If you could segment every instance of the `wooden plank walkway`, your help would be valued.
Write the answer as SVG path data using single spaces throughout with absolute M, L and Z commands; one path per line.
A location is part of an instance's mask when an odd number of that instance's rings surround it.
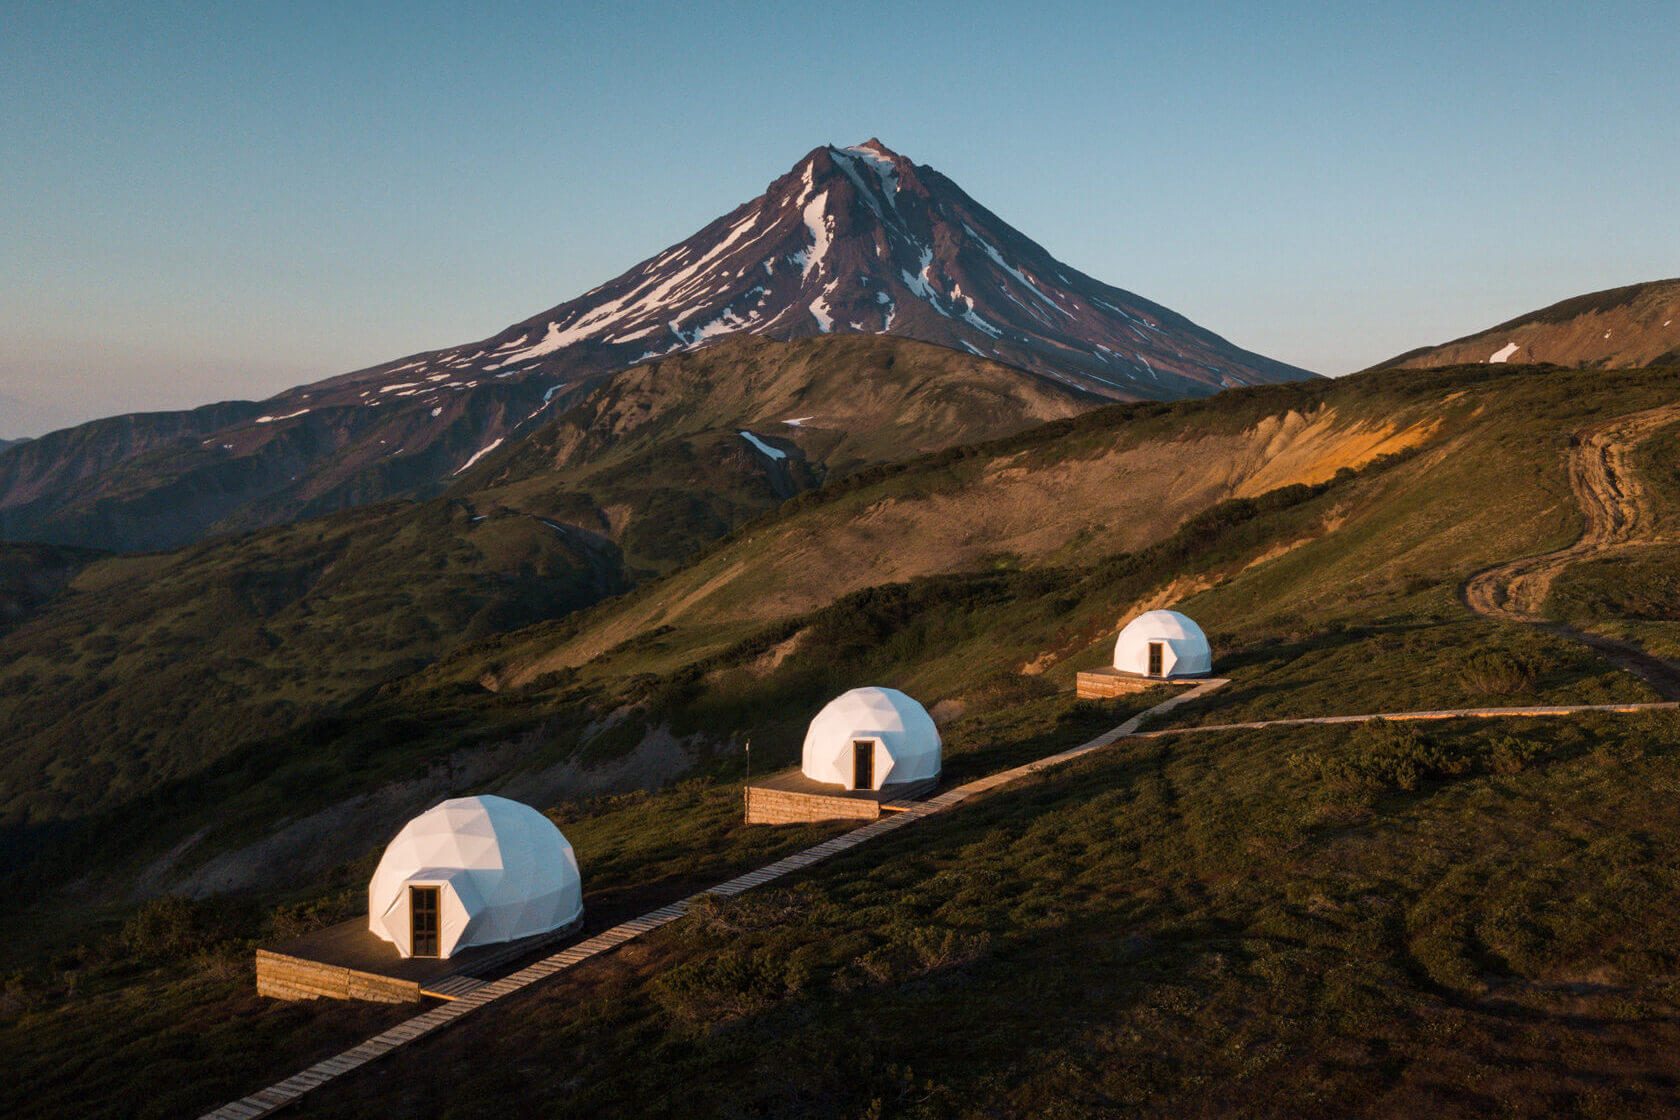
M 1419 721 L 1461 718 L 1501 718 L 1546 717 L 1593 712 L 1628 713 L 1680 709 L 1680 701 L 1586 705 L 1545 705 L 1522 707 L 1468 708 L 1311 717 L 1297 717 L 1245 722 L 1172 728 L 1149 732 L 1138 732 L 1137 737 L 1159 737 L 1207 732 L 1321 724 L 1361 723 L 1379 720 L 1394 721 Z
M 486 984 L 486 980 L 456 972 L 434 983 L 423 985 L 421 989 L 421 995 L 446 1000 L 456 1000 L 470 994 Z
M 427 990 L 449 1001 L 409 1019 L 332 1058 L 325 1059 L 291 1077 L 203 1115 L 202 1120 L 249 1120 L 276 1112 L 324 1084 L 491 1003 L 680 918 L 694 902 L 708 895 L 733 896 L 761 886 L 927 817 L 947 810 L 975 795 L 1104 748 L 1135 731 L 1144 720 L 1229 683 L 1224 679 L 1210 679 L 1078 747 L 972 781 L 926 800 L 908 803 L 871 823 L 596 934 L 498 980 L 467 985 L 472 978 L 456 976 L 439 983 L 440 990 L 451 981 L 463 981 L 446 992 Z
M 705 895 L 735 896 L 810 866 L 900 828 L 955 807 L 971 797 L 1103 749 L 1126 737 L 1154 737 L 1230 730 L 1391 720 L 1551 716 L 1590 712 L 1637 712 L 1680 708 L 1677 702 L 1597 705 L 1568 705 L 1403 712 L 1348 716 L 1303 717 L 1139 732 L 1142 723 L 1228 684 L 1228 679 L 1211 679 L 1144 712 L 1108 732 L 1074 748 L 974 780 L 924 801 L 900 803 L 890 815 L 586 938 L 509 976 L 487 982 L 461 976 L 447 978 L 463 982 L 440 996 L 450 1001 L 409 1019 L 347 1051 L 316 1064 L 287 1079 L 206 1114 L 200 1120 L 246 1120 L 267 1115 L 294 1102 L 316 1088 L 491 1003 L 676 920 Z

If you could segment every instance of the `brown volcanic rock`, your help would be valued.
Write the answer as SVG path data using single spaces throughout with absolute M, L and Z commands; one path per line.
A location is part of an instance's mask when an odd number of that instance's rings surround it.
M 1440 345 L 1407 352 L 1372 368 L 1420 368 L 1490 362 L 1535 364 L 1544 363 L 1583 368 L 1637 368 L 1653 365 L 1680 364 L 1680 278 L 1627 286 L 1575 297 L 1513 319 L 1489 329 Z
M 887 334 L 974 353 L 1074 391 L 1112 399 L 1172 399 L 1205 395 L 1224 387 L 1309 378 L 1310 373 L 1241 349 L 1163 307 L 1067 268 L 930 167 L 913 163 L 873 140 L 852 148 L 818 147 L 756 198 L 604 285 L 477 343 L 413 356 L 289 391 L 216 424 L 179 425 L 176 439 L 106 439 L 108 427 L 156 428 L 151 417 L 118 418 L 0 453 L 0 536 L 103 547 L 159 549 L 217 532 L 251 529 L 437 486 L 498 447 L 524 437 L 564 411 L 600 376 L 745 333 L 781 342 L 830 333 Z

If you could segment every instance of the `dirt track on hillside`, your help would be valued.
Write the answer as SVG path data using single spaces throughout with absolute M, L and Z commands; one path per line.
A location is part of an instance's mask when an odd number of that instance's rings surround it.
M 1462 589 L 1463 602 L 1475 613 L 1498 619 L 1533 624 L 1589 645 L 1615 663 L 1645 679 L 1668 699 L 1680 699 L 1680 667 L 1661 661 L 1628 643 L 1581 631 L 1547 619 L 1539 612 L 1555 579 L 1570 565 L 1643 545 L 1662 543 L 1651 499 L 1632 462 L 1631 451 L 1661 427 L 1680 418 L 1680 404 L 1672 404 L 1624 416 L 1573 436 L 1569 456 L 1571 485 L 1587 522 L 1581 537 L 1566 548 L 1497 565 L 1471 576 Z

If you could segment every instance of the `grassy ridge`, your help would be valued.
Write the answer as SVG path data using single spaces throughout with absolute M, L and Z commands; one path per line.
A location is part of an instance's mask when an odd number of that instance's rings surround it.
M 465 639 L 504 629 L 525 619 L 565 613 L 625 586 L 615 562 L 529 517 L 506 515 L 476 520 L 468 507 L 439 501 L 401 513 L 378 507 L 165 554 L 104 559 L 82 570 L 67 592 L 6 635 L 0 650 L 0 717 L 9 731 L 9 749 L 0 767 L 0 821 L 22 823 L 111 808 L 218 761 L 236 749 L 330 712 L 383 681 L 412 670 Z
M 1646 699 L 1644 688 L 1546 642 L 1510 653 L 1519 664 L 1469 684 L 1443 666 L 1485 644 L 1510 646 L 1494 629 L 1452 630 L 1463 615 L 1452 597 L 1457 581 L 1486 563 L 1567 541 L 1579 527 L 1560 462 L 1569 429 L 1611 409 L 1632 410 L 1674 389 L 1671 375 L 1558 373 L 1522 376 L 1487 368 L 1245 391 L 1202 403 L 1108 409 L 1005 440 L 936 454 L 747 528 L 693 568 L 563 621 L 463 645 L 441 662 L 331 707 L 293 729 L 251 738 L 206 767 L 202 760 L 116 810 L 67 826 L 12 834 L 12 847 L 53 854 L 42 870 L 121 852 L 131 862 L 158 856 L 179 838 L 208 828 L 201 853 L 252 841 L 270 824 L 409 776 L 448 769 L 457 753 L 520 742 L 507 765 L 524 770 L 633 750 L 641 734 L 664 728 L 714 744 L 750 733 L 768 758 L 792 759 L 803 721 L 828 694 L 861 683 L 890 683 L 964 710 L 1008 705 L 1021 696 L 1068 686 L 1074 669 L 1101 662 L 1112 627 L 1138 604 L 1171 588 L 1227 654 L 1267 675 L 1208 706 L 1208 720 L 1262 688 L 1331 708 L 1364 690 L 1379 708 L 1607 697 Z M 663 602 L 679 601 L 705 572 L 749 571 L 778 536 L 809 536 L 856 518 L 856 508 L 917 492 L 949 505 L 986 488 L 987 465 L 1001 460 L 1049 474 L 1122 442 L 1170 448 L 1188 432 L 1243 434 L 1273 416 L 1313 413 L 1315 400 L 1340 412 L 1433 417 L 1436 433 L 1423 445 L 1319 484 L 1221 506 L 1153 546 L 1104 556 L 1100 533 L 1078 555 L 989 553 L 972 569 L 855 592 L 812 610 L 775 614 L 738 579 L 745 610 L 639 630 L 587 664 L 507 683 L 517 666 Z M 1345 647 L 1331 680 L 1289 682 L 1288 655 L 1327 643 Z M 612 742 L 591 744 L 586 729 L 621 708 L 630 713 Z M 1373 626 L 1385 635 L 1349 645 L 1348 635 Z M 523 523 L 514 513 L 481 524 Z

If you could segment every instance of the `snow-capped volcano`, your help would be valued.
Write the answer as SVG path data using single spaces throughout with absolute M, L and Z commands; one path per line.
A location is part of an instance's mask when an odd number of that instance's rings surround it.
M 1226 386 L 1304 378 L 1307 372 L 1243 350 L 1163 307 L 1074 271 L 990 212 L 936 170 L 912 162 L 873 139 L 850 148 L 817 147 L 758 197 L 613 280 L 481 342 L 408 360 L 400 388 L 373 387 L 366 392 L 427 395 L 438 381 L 547 375 L 566 380 L 628 366 L 742 332 L 783 340 L 831 332 L 892 334 L 966 350 L 1122 400 L 1202 395 Z M 338 386 L 397 371 L 395 363 L 342 380 Z
M 0 535 L 106 547 L 159 549 L 213 533 L 268 525 L 436 487 L 560 416 L 605 376 L 744 333 L 780 343 L 831 332 L 905 337 L 996 360 L 1089 400 L 1198 397 L 1231 386 L 1314 376 L 1241 349 L 1157 304 L 1092 279 L 1060 263 L 941 175 L 871 140 L 851 148 L 817 147 L 759 196 L 613 280 L 482 341 L 415 355 L 282 393 L 262 403 L 230 402 L 181 413 L 143 414 L 97 421 L 0 452 Z

